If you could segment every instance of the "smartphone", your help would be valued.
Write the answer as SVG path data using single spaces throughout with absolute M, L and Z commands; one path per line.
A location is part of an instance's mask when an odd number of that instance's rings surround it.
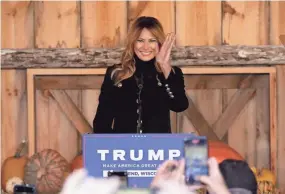
M 208 145 L 207 138 L 204 136 L 195 136 L 187 138 L 184 141 L 184 148 L 185 168 L 185 178 L 186 184 L 191 185 L 201 185 L 200 181 L 197 180 L 196 177 L 202 175 L 208 175 L 208 163 L 207 165 L 208 159 Z
M 13 190 L 13 194 L 36 194 L 36 188 L 34 186 L 30 185 L 15 185 Z
M 108 173 L 108 177 L 117 176 L 120 178 L 121 186 L 119 187 L 123 188 L 127 188 L 128 186 L 128 176 L 127 171 L 109 171 Z

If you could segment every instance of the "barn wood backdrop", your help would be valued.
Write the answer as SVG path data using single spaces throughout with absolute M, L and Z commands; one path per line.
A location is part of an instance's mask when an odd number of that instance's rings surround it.
M 229 66 L 250 66 L 259 67 L 270 66 L 275 68 L 277 73 L 277 123 L 276 127 L 277 143 L 277 161 L 276 168 L 279 187 L 285 189 L 285 140 L 285 65 L 284 58 L 285 52 L 279 37 L 285 33 L 285 2 L 256 1 L 252 2 L 215 2 L 149 1 L 75 2 L 2 2 L 2 64 L 1 74 L 2 78 L 1 109 L 1 162 L 15 151 L 17 145 L 24 139 L 28 139 L 27 69 L 57 67 L 65 68 L 70 67 L 104 67 L 118 61 L 121 50 L 124 44 L 129 26 L 138 16 L 145 15 L 156 16 L 162 23 L 166 32 L 176 32 L 176 50 L 174 50 L 174 65 L 202 67 L 208 65 L 224 67 Z M 212 75 L 185 75 L 185 81 L 188 95 L 194 107 L 180 114 L 172 114 L 172 124 L 174 132 L 199 132 L 199 128 L 214 129 L 219 125 L 226 133 L 221 138 L 246 158 L 250 165 L 261 167 L 270 167 L 270 139 L 269 135 L 270 123 L 269 79 L 267 74 L 254 75 L 245 73 L 233 75 L 222 74 Z M 72 114 L 77 115 L 86 126 L 91 125 L 97 108 L 102 76 L 51 76 L 37 76 L 35 80 L 36 152 L 46 148 L 57 149 L 69 162 L 81 149 L 80 134 L 77 126 L 83 126 L 71 120 Z M 226 50 L 226 45 L 244 45 L 251 46 L 272 45 L 271 49 L 277 52 L 264 51 L 259 49 L 239 52 L 240 48 L 229 47 L 230 51 Z M 73 103 L 73 112 L 69 113 L 63 109 Z M 179 48 L 187 55 L 180 56 Z M 212 56 L 212 60 L 207 60 L 208 56 Z M 64 104 L 66 98 L 69 103 Z M 73 53 L 69 50 L 75 49 Z M 87 49 L 96 49 L 92 51 Z

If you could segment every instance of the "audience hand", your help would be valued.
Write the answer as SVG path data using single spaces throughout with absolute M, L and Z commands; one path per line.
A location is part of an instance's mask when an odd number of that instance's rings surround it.
M 60 194 L 112 194 L 116 192 L 119 189 L 120 183 L 119 179 L 115 177 L 110 178 L 106 179 L 102 178 L 98 179 L 93 177 L 88 176 L 87 171 L 84 169 L 81 169 L 74 171 L 66 180 L 63 186 L 63 188 Z
M 215 158 L 211 158 L 208 160 L 209 170 L 209 176 L 202 176 L 198 177 L 198 181 L 199 180 L 206 185 L 207 189 L 208 190 L 210 194 L 218 193 L 219 194 L 230 194 L 230 193 L 226 185 L 223 177 L 220 171 L 218 163 L 216 159 Z
M 163 162 L 161 166 L 157 169 L 156 175 L 153 180 L 151 186 L 153 187 L 157 187 L 158 185 L 159 184 L 164 181 L 170 180 L 174 181 L 179 182 L 183 181 L 184 177 L 184 173 L 180 171 L 184 171 L 183 166 L 183 164 L 185 164 L 184 160 L 180 161 L 170 160 L 166 160 L 168 161 Z
M 187 186 L 185 183 L 185 174 L 184 176 L 185 168 L 185 161 L 186 160 L 182 159 L 180 161 L 170 160 L 164 162 L 158 169 L 156 175 L 153 180 L 151 186 L 152 188 L 156 187 L 161 189 L 161 192 L 170 193 L 172 189 L 174 193 L 186 193 L 193 192 L 198 189 L 202 187 L 200 186 Z M 169 192 L 166 191 L 169 190 Z

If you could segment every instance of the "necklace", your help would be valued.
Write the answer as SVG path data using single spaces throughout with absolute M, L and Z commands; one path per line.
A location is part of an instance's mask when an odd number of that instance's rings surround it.
M 137 102 L 138 106 L 137 112 L 138 116 L 137 125 L 137 133 L 140 133 L 140 135 L 143 131 L 142 114 L 142 103 L 141 94 L 143 87 L 144 82 L 143 81 L 143 75 L 142 73 L 140 77 L 134 76 L 136 81 L 137 86 L 139 90 L 138 91 L 138 98 L 136 102 Z

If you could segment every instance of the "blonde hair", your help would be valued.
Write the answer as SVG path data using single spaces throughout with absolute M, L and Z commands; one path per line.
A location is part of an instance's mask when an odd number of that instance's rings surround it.
M 128 33 L 126 45 L 126 47 L 122 54 L 121 61 L 120 65 L 116 65 L 111 74 L 111 78 L 114 82 L 115 86 L 123 80 L 128 78 L 132 76 L 136 70 L 134 56 L 134 46 L 135 42 L 139 37 L 141 33 L 144 28 L 148 29 L 158 41 L 159 46 L 160 48 L 165 39 L 165 36 L 163 28 L 161 24 L 156 18 L 152 17 L 143 16 L 136 19 L 136 20 L 131 27 Z M 156 62 L 155 66 L 158 72 L 162 72 L 159 66 Z

